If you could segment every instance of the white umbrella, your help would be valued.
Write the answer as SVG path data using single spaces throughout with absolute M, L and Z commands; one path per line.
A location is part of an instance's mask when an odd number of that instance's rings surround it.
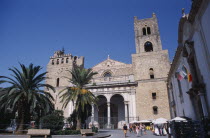
M 176 117 L 170 120 L 171 121 L 188 121 L 184 118 L 178 117 Z
M 135 120 L 133 121 L 129 122 L 131 123 L 136 123 L 138 121 Z
M 163 118 L 159 118 L 155 120 L 152 122 L 155 124 L 162 124 L 167 123 L 167 119 Z
M 140 120 L 142 121 L 138 121 L 138 123 L 149 123 L 153 121 L 145 120 Z

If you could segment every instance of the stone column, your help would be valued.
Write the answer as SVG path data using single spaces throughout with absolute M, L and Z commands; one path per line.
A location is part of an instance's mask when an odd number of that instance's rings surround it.
M 124 101 L 125 109 L 125 121 L 127 124 L 129 120 L 128 117 L 129 117 L 128 110 L 128 101 Z
M 92 104 L 92 109 L 91 120 L 92 125 L 94 122 L 94 104 Z
M 107 102 L 107 113 L 108 121 L 107 128 L 111 128 L 111 115 L 110 106 L 110 102 Z

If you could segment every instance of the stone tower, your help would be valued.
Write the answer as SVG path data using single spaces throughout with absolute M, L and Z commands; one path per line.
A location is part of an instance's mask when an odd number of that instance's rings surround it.
M 60 95 L 58 95 L 60 91 L 66 87 L 71 85 L 69 81 L 69 78 L 71 78 L 71 75 L 69 71 L 72 70 L 74 64 L 81 66 L 85 65 L 84 64 L 84 57 L 81 57 L 73 56 L 70 54 L 65 54 L 63 49 L 61 52 L 60 50 L 53 53 L 55 54 L 51 57 L 50 56 L 50 60 L 47 66 L 47 75 L 46 84 L 49 84 L 55 87 L 56 91 L 55 93 L 53 92 L 49 92 L 51 93 L 55 100 L 55 109 L 59 109 L 59 111 L 62 107 L 62 103 L 60 103 L 60 98 L 59 100 Z M 64 111 L 64 116 L 67 117 L 65 116 L 69 117 L 69 115 L 73 109 L 71 109 L 69 108 L 73 106 L 68 106 Z M 71 102 L 70 104 L 72 104 Z
M 166 82 L 167 76 L 170 66 L 168 54 L 168 50 L 162 50 L 162 48 L 156 15 L 153 12 L 152 18 L 138 20 L 137 17 L 134 17 L 135 45 L 136 43 L 136 54 L 132 54 L 132 61 L 135 80 L 138 84 L 136 91 L 136 113 L 140 118 L 140 120 L 145 119 L 154 119 L 162 117 L 169 119 L 170 118 L 169 107 L 167 92 Z

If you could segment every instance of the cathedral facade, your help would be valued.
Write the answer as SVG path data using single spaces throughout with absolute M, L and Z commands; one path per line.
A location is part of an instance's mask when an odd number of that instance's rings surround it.
M 151 18 L 143 19 L 140 20 L 134 17 L 134 29 L 135 35 L 136 53 L 132 55 L 132 64 L 127 64 L 108 58 L 100 63 L 91 68 L 93 71 L 98 73 L 86 87 L 88 89 L 99 99 L 97 105 L 92 105 L 92 115 L 87 122 L 91 123 L 101 128 L 121 128 L 123 124 L 138 120 L 151 120 L 162 117 L 169 120 L 170 116 L 166 82 L 169 69 L 170 69 L 170 64 L 167 50 L 162 50 L 162 48 L 158 26 L 157 18 L 154 13 Z M 62 107 L 58 93 L 67 86 L 71 86 L 66 77 L 71 78 L 71 76 L 68 70 L 72 70 L 73 64 L 81 65 L 84 66 L 84 57 L 73 56 L 70 54 L 65 54 L 64 51 L 56 51 L 53 57 L 50 57 L 50 61 L 47 66 L 47 78 L 46 83 L 56 87 L 56 93 L 51 93 L 55 99 L 55 109 L 61 109 Z M 74 109 L 74 104 L 76 103 L 71 102 L 64 111 L 64 116 L 68 118 Z

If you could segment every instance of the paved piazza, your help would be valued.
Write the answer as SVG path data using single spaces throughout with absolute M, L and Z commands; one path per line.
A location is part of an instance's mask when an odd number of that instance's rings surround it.
M 122 130 L 99 130 L 99 134 L 101 134 L 101 136 L 107 133 L 107 134 L 111 134 L 112 135 L 108 138 L 124 138 L 124 134 Z M 167 138 L 167 136 L 157 136 L 153 135 L 151 131 L 147 131 L 147 135 L 139 136 L 137 137 L 142 138 Z M 27 135 L 0 135 L 0 138 L 27 138 Z M 79 135 L 75 136 L 70 135 L 66 136 L 58 137 L 60 138 L 85 138 L 85 136 L 81 137 L 83 136 L 77 136 Z M 127 136 L 126 138 L 137 138 L 136 134 L 132 133 L 129 133 L 128 131 Z M 87 136 L 87 138 L 98 138 L 95 136 Z M 44 138 L 42 137 L 32 137 L 35 138 Z M 49 135 L 48 138 L 50 138 Z
M 110 133 L 111 135 L 111 137 L 109 138 L 124 138 L 124 134 L 122 130 L 103 130 L 99 132 L 102 133 Z M 147 135 L 140 136 L 138 137 L 145 138 L 167 138 L 167 136 L 157 136 L 153 135 L 151 131 L 147 131 Z M 136 134 L 128 132 L 127 134 L 127 138 L 137 138 Z

